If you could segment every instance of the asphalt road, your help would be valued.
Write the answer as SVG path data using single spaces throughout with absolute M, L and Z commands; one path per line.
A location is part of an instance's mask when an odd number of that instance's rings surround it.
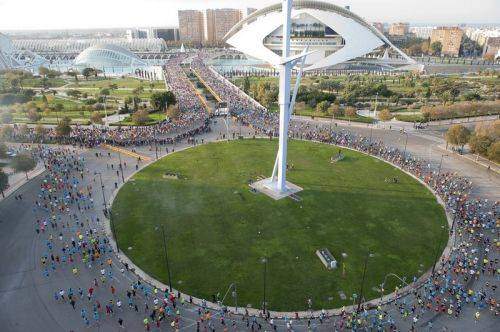
M 69 267 L 59 269 L 47 278 L 43 274 L 39 258 L 46 252 L 45 240 L 35 233 L 35 220 L 45 215 L 32 209 L 42 177 L 37 177 L 20 188 L 16 193 L 22 193 L 23 201 L 16 201 L 12 195 L 0 203 L 0 331 L 82 331 L 86 329 L 80 314 L 80 309 L 85 306 L 91 314 L 91 308 L 85 300 L 77 300 L 76 311 L 68 303 L 59 303 L 54 300 L 54 292 L 61 288 L 86 289 L 99 274 L 97 269 L 89 270 L 79 264 L 80 273 L 74 276 Z M 87 174 L 82 185 L 92 184 L 94 188 L 95 209 L 81 213 L 74 209 L 83 219 L 98 216 L 102 219 L 102 198 L 97 177 L 93 176 L 94 172 L 102 172 L 105 185 L 105 195 L 108 199 L 115 189 L 114 183 L 121 183 L 121 177 L 115 173 L 118 162 L 118 154 L 111 151 L 111 157 L 107 157 L 108 150 L 100 149 L 81 151 L 86 159 Z M 475 189 L 474 194 L 495 199 L 499 199 L 500 177 L 462 158 L 450 156 L 443 159 L 443 169 L 454 171 L 472 178 Z M 445 327 L 455 331 L 495 331 L 497 320 L 485 313 L 477 325 L 473 320 L 473 311 L 467 307 L 459 319 L 450 319 L 445 314 L 434 317 L 427 315 L 425 319 L 433 319 L 435 330 Z M 117 323 L 118 317 L 123 318 L 126 330 L 133 331 L 145 330 L 142 321 L 147 314 L 144 314 L 144 297 L 139 302 L 139 314 L 127 308 L 117 312 L 113 317 L 102 318 L 99 326 L 92 326 L 91 331 L 121 331 Z M 437 147 L 439 141 L 424 134 L 410 134 L 407 145 L 408 151 L 417 155 L 429 158 L 433 167 L 439 163 L 442 153 Z M 126 300 L 124 293 L 137 278 L 130 271 L 120 272 L 121 267 L 115 258 L 113 265 L 113 283 L 126 308 Z M 181 310 L 181 330 L 196 330 L 197 308 L 186 304 Z M 396 131 L 372 130 L 373 137 L 382 139 L 389 144 L 401 147 L 405 144 L 404 135 Z M 220 134 L 226 131 L 223 121 L 219 120 L 212 133 L 202 135 L 205 141 L 217 139 Z M 136 160 L 123 154 L 121 159 L 128 164 L 124 171 L 126 177 L 135 171 Z M 113 297 L 109 290 L 97 289 L 96 296 L 103 304 Z M 318 321 L 312 321 L 311 329 L 331 331 L 332 319 L 320 325 Z M 148 147 L 138 147 L 136 152 L 153 157 L 156 152 Z M 296 331 L 307 330 L 306 321 L 292 323 Z M 401 320 L 396 322 L 402 330 L 407 330 L 412 322 Z M 235 330 L 249 330 L 238 316 Z M 369 128 L 351 127 L 353 131 L 369 135 Z M 102 223 L 90 221 L 90 227 L 102 229 Z M 496 282 L 495 280 L 482 279 L 473 286 L 478 289 L 485 281 Z M 279 330 L 284 330 L 285 322 L 276 320 Z M 187 146 L 187 141 L 176 145 L 176 150 Z M 269 324 L 262 322 L 263 329 L 271 330 Z M 216 321 L 215 326 L 216 330 L 223 330 L 222 326 Z M 160 328 L 165 331 L 172 329 L 166 324 Z M 395 306 L 388 306 L 387 310 L 391 312 L 395 311 Z M 96 158 L 95 152 L 102 152 L 103 157 Z M 108 168 L 105 164 L 114 164 L 114 170 Z M 165 147 L 161 147 L 161 155 L 165 155 Z M 239 128 L 235 127 L 231 129 L 237 132 Z

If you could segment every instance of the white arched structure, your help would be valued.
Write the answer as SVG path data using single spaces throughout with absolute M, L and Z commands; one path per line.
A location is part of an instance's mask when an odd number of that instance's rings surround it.
M 0 70 L 9 69 L 19 69 L 26 70 L 35 71 L 47 61 L 45 59 L 30 51 L 23 50 L 19 51 L 14 45 L 12 41 L 5 35 L 0 33 Z
M 279 147 L 271 177 L 255 182 L 251 186 L 255 189 L 275 199 L 280 199 L 294 194 L 303 189 L 286 180 L 288 128 L 303 70 L 317 70 L 327 68 L 367 54 L 378 48 L 386 47 L 383 58 L 387 63 L 389 56 L 388 49 L 393 49 L 407 65 L 416 65 L 415 61 L 398 49 L 384 36 L 372 26 L 350 11 L 330 3 L 312 0 L 282 0 L 281 2 L 256 11 L 234 26 L 225 36 L 226 42 L 245 54 L 265 61 L 279 70 L 279 93 L 278 100 L 280 108 L 279 121 Z M 291 71 L 296 65 L 299 69 L 293 92 L 291 94 Z
M 97 44 L 86 49 L 77 56 L 74 61 L 75 66 L 82 67 L 100 68 L 111 67 L 136 67 L 147 66 L 146 62 L 130 51 L 124 48 L 114 44 Z
M 327 2 L 312 0 L 295 0 L 291 11 L 292 29 L 294 20 L 299 21 L 306 19 L 313 19 L 330 31 L 332 38 L 317 38 L 313 36 L 291 38 L 291 55 L 298 54 L 307 47 L 312 51 L 316 51 L 316 55 L 308 57 L 304 70 L 313 70 L 333 66 L 365 55 L 379 48 L 384 48 L 393 52 L 395 56 L 394 61 L 400 65 L 409 65 L 408 69 L 421 69 L 414 60 L 396 47 L 379 31 L 360 17 L 349 10 Z M 274 65 L 279 64 L 281 56 L 277 50 L 281 48 L 281 42 L 274 43 L 277 47 L 273 49 L 272 37 L 279 41 L 283 37 L 275 33 L 281 31 L 282 21 L 281 2 L 256 11 L 234 26 L 225 36 L 226 42 L 242 52 L 253 57 L 264 60 Z M 387 63 L 390 59 L 386 56 L 380 58 L 380 63 Z

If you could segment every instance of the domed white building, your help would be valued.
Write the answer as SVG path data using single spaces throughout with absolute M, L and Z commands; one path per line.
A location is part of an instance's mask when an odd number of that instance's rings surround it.
M 78 67 L 86 67 L 98 69 L 115 68 L 125 67 L 130 68 L 134 68 L 146 66 L 146 62 L 130 51 L 124 48 L 114 44 L 96 44 L 96 45 L 89 47 L 80 53 L 74 60 L 74 65 Z

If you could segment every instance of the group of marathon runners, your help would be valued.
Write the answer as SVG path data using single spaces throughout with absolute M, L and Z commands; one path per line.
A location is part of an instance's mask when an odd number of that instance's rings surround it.
M 334 330 L 361 329 L 398 331 L 401 321 L 413 330 L 433 329 L 433 317 L 438 314 L 454 319 L 462 319 L 466 307 L 472 308 L 473 316 L 466 319 L 480 320 L 482 315 L 498 316 L 499 311 L 496 299 L 496 283 L 487 283 L 478 288 L 473 286 L 482 276 L 498 280 L 498 260 L 493 256 L 497 247 L 499 203 L 471 197 L 472 182 L 467 179 L 448 172 L 438 172 L 430 167 L 427 161 L 412 156 L 397 148 L 386 146 L 383 142 L 327 126 L 292 121 L 290 127 L 291 137 L 333 144 L 365 152 L 394 164 L 417 177 L 434 189 L 454 217 L 449 233 L 452 240 L 449 252 L 438 259 L 435 269 L 425 277 L 402 289 L 396 288 L 390 301 L 377 305 L 361 306 L 360 310 L 344 310 L 337 316 L 326 310 L 313 314 L 303 322 L 296 323 L 298 316 L 278 319 L 269 313 L 235 315 L 226 306 L 210 307 L 204 302 L 194 305 L 192 298 L 170 289 L 158 289 L 137 277 L 127 280 L 129 267 L 118 261 L 104 229 L 105 221 L 95 211 L 103 208 L 94 204 L 94 197 L 99 194 L 100 187 L 87 165 L 86 152 L 78 147 L 94 148 L 103 143 L 130 146 L 152 146 L 157 144 L 165 148 L 179 141 L 195 141 L 199 134 L 210 130 L 210 119 L 190 88 L 180 64 L 186 57 L 180 56 L 167 62 L 167 80 L 183 109 L 179 122 L 166 122 L 155 126 L 134 128 L 105 129 L 88 127 L 73 127 L 71 134 L 63 143 L 74 144 L 72 148 L 36 144 L 19 146 L 18 150 L 27 150 L 39 161 L 44 163 L 47 170 L 34 201 L 20 200 L 19 204 L 30 206 L 37 216 L 33 222 L 37 240 L 43 243 L 44 251 L 38 259 L 41 272 L 44 278 L 50 279 L 65 271 L 77 277 L 84 274 L 87 278 L 75 278 L 73 286 L 67 288 L 53 287 L 53 305 L 70 306 L 80 319 L 75 328 L 100 326 L 104 321 L 125 328 L 131 323 L 125 320 L 124 311 L 133 312 L 146 331 L 164 329 L 180 329 L 190 327 L 198 331 L 235 330 L 293 330 L 298 323 L 312 328 L 325 325 Z M 277 135 L 277 116 L 262 109 L 233 86 L 224 81 L 205 65 L 202 54 L 193 58 L 191 65 L 212 89 L 226 100 L 235 117 L 244 124 L 251 126 L 257 135 Z M 49 131 L 42 140 L 33 133 L 14 130 L 12 139 L 23 142 L 56 142 L 56 133 Z M 196 313 L 196 321 L 191 323 L 183 320 L 183 312 L 189 308 Z M 109 175 L 117 177 L 116 168 L 108 168 Z

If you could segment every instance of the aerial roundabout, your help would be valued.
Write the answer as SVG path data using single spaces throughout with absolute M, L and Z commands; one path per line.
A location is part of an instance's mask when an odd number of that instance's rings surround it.
M 247 139 L 227 142 L 209 143 L 173 153 L 139 171 L 119 190 L 112 207 L 116 237 L 121 250 L 140 268 L 154 278 L 186 294 L 213 302 L 222 302 L 226 305 L 286 312 L 356 305 L 360 300 L 367 301 L 390 293 L 429 272 L 448 242 L 448 229 L 445 212 L 432 193 L 416 179 L 390 164 L 363 153 L 331 145 L 307 141 L 291 140 L 288 147 L 288 178 L 304 190 L 278 201 L 251 188 L 250 184 L 265 177 L 272 165 L 277 146 L 275 139 Z M 326 250 L 336 261 L 335 267 L 325 265 L 317 251 Z M 164 254 L 168 252 L 168 265 Z

